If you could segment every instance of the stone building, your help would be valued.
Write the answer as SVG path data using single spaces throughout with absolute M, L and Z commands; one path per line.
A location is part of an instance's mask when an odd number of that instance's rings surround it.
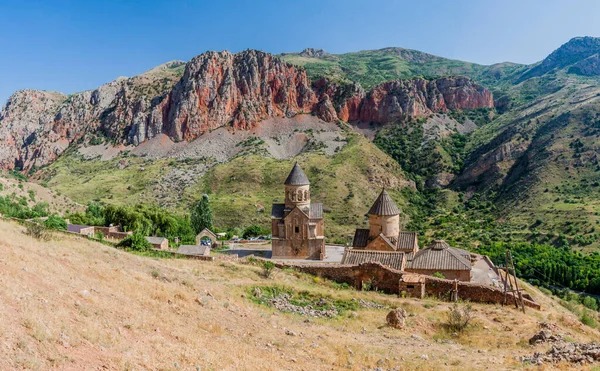
M 369 218 L 369 229 L 356 229 L 352 244 L 353 249 L 367 250 L 390 251 L 402 252 L 406 254 L 408 259 L 412 258 L 412 255 L 418 251 L 418 237 L 416 232 L 412 232 L 400 231 L 400 225 L 399 221 L 400 211 L 384 188 L 368 212 Z
M 401 271 L 430 275 L 438 272 L 448 279 L 457 279 L 461 281 L 471 281 L 471 269 L 472 269 L 469 252 L 451 247 L 444 241 L 440 240 L 435 242 L 428 248 L 419 251 L 417 232 L 400 231 L 399 219 L 400 211 L 386 191 L 382 191 L 368 212 L 369 218 L 369 229 L 356 229 L 352 244 L 352 248 L 345 253 L 342 262 L 346 264 L 374 262 L 396 269 L 402 267 Z M 387 254 L 379 254 L 375 252 L 387 252 Z M 360 255 L 359 251 L 366 252 Z
M 297 162 L 284 183 L 285 193 L 285 202 L 280 204 L 273 204 L 271 213 L 272 223 L 272 257 L 278 259 L 306 259 L 323 260 L 325 256 L 325 243 L 324 230 L 323 207 L 322 203 L 311 203 L 310 192 L 310 182 Z
M 168 239 L 164 237 L 146 236 L 146 240 L 152 245 L 154 249 L 167 250 L 169 249 Z
M 405 270 L 408 272 L 417 273 L 425 275 L 432 275 L 435 273 L 440 273 L 447 279 L 455 279 L 467 282 L 471 281 L 471 272 L 472 268 L 470 256 L 471 255 L 468 251 L 452 247 L 443 240 L 437 240 L 432 245 L 425 249 L 418 251 L 406 265 Z

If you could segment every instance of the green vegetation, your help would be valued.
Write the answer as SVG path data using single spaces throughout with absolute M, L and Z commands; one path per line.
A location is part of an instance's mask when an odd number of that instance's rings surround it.
M 524 66 L 510 63 L 484 66 L 462 61 L 448 59 L 413 50 L 398 48 L 386 48 L 377 50 L 371 50 L 335 55 L 328 55 L 321 57 L 306 57 L 295 54 L 287 54 L 280 57 L 289 63 L 305 68 L 309 77 L 313 80 L 323 77 L 328 77 L 334 80 L 348 80 L 360 83 L 363 88 L 368 90 L 385 81 L 418 77 L 434 78 L 435 77 L 455 75 L 464 75 L 469 76 L 483 83 L 487 86 L 501 86 L 524 69 Z
M 327 295 L 321 295 L 305 290 L 297 292 L 290 288 L 282 286 L 256 286 L 249 289 L 249 296 L 255 303 L 272 306 L 272 299 L 285 298 L 292 307 L 295 306 L 304 308 L 309 307 L 314 310 L 319 311 L 328 311 L 334 309 L 340 315 L 348 311 L 355 311 L 359 309 L 358 301 L 349 299 L 340 299 Z
M 209 198 L 207 194 L 203 194 L 200 200 L 193 206 L 191 214 L 191 224 L 197 234 L 206 228 L 212 230 L 213 226 L 212 211 L 211 213 Z
M 54 230 L 67 230 L 67 225 L 66 221 L 62 218 L 61 217 L 52 215 L 47 218 L 44 222 L 44 226 L 49 229 Z
M 130 250 L 140 252 L 144 252 L 150 250 L 152 246 L 146 239 L 143 233 L 138 231 L 136 231 L 124 239 L 117 244 L 117 246 Z
M 4 197 L 0 196 L 0 213 L 6 217 L 10 217 L 22 219 L 29 219 L 48 216 L 48 203 L 44 202 L 39 202 L 31 208 L 28 207 L 27 199 L 23 197 L 17 197 L 14 193 Z

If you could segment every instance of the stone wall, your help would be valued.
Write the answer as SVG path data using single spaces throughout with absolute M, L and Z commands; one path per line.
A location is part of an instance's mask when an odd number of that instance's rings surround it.
M 401 283 L 403 272 L 395 270 L 377 263 L 366 263 L 358 265 L 326 264 L 309 264 L 282 262 L 274 263 L 279 268 L 291 267 L 297 270 L 332 280 L 339 283 L 345 283 L 361 290 L 367 283 L 370 290 L 379 290 L 389 294 L 395 294 L 399 295 L 402 290 Z M 484 284 L 458 281 L 458 299 L 474 302 L 502 304 L 504 300 L 503 290 Z M 423 275 L 425 283 L 425 293 L 430 296 L 434 296 L 444 300 L 450 300 L 450 294 L 453 288 L 454 280 L 442 279 Z M 529 299 L 524 298 L 524 305 L 536 309 L 540 309 L 540 305 Z M 511 305 L 515 301 L 509 293 L 507 304 Z
M 407 268 L 406 271 L 408 272 L 420 274 L 422 275 L 431 276 L 435 273 L 441 273 L 446 279 L 451 280 L 458 279 L 459 281 L 470 282 L 471 280 L 471 270 L 433 270 L 415 269 Z
M 493 303 L 500 304 L 504 303 L 504 294 L 502 289 L 479 283 L 463 282 L 458 281 L 458 298 L 464 300 L 475 302 Z M 435 296 L 442 299 L 449 300 L 451 291 L 453 288 L 453 280 L 442 279 L 426 276 L 426 295 Z M 531 300 L 524 297 L 524 302 L 525 306 L 540 310 L 540 305 Z M 514 304 L 514 299 L 510 292 L 507 297 L 507 304 L 510 305 Z

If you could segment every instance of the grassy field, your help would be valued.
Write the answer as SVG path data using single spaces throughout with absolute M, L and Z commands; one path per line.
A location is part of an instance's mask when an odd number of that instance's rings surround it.
M 23 234 L 23 227 L 0 220 L 2 240 L 0 307 L 4 319 L 0 323 L 0 369 L 61 370 L 97 369 L 210 370 L 272 370 L 341 369 L 360 370 L 378 367 L 422 370 L 435 369 L 476 370 L 494 365 L 499 369 L 523 368 L 518 357 L 546 350 L 546 346 L 530 347 L 526 340 L 537 332 L 540 320 L 555 323 L 570 341 L 590 341 L 599 337 L 600 333 L 581 324 L 576 317 L 553 300 L 530 286 L 525 287 L 544 307 L 541 311 L 529 310 L 524 314 L 510 307 L 475 304 L 473 325 L 457 337 L 443 329 L 449 304 L 431 299 L 419 300 L 399 298 L 374 292 L 360 292 L 289 270 L 276 270 L 270 279 L 262 277 L 260 268 L 252 264 L 208 262 L 174 259 L 159 259 L 137 256 L 100 244 L 76 237 L 57 235 L 49 242 L 40 242 Z M 323 297 L 352 309 L 332 318 L 312 318 L 308 322 L 304 316 L 281 312 L 252 300 L 252 288 L 277 285 L 301 297 Z M 391 307 L 402 307 L 410 314 L 406 329 L 397 330 L 385 326 L 385 317 Z M 384 304 L 389 309 L 368 309 L 355 305 L 354 298 Z

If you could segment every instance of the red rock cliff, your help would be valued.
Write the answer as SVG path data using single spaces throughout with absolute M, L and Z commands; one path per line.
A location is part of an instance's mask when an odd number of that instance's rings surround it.
M 304 70 L 295 67 L 267 53 L 249 50 L 235 54 L 224 52 L 208 52 L 194 58 L 186 64 L 182 62 L 171 62 L 132 78 L 120 78 L 93 91 L 82 92 L 68 97 L 60 94 L 31 91 L 22 91 L 15 94 L 0 114 L 0 167 L 7 169 L 17 167 L 25 170 L 50 163 L 75 141 L 86 135 L 100 133 L 113 141 L 136 145 L 163 132 L 177 141 L 194 139 L 211 130 L 226 126 L 242 130 L 258 125 L 264 119 L 276 116 L 290 117 L 300 113 L 312 113 L 326 121 L 364 121 L 382 123 L 427 116 L 434 112 L 494 106 L 492 94 L 485 88 L 464 77 L 447 77 L 434 80 L 415 79 L 392 81 L 381 84 L 367 93 L 356 83 L 332 83 L 322 78 L 311 85 Z

